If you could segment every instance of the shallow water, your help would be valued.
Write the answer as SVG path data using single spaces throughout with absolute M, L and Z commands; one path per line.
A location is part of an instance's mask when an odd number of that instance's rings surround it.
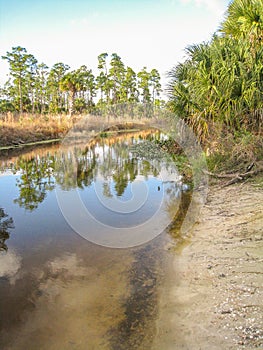
M 135 152 L 138 145 L 162 137 L 158 132 L 150 130 L 94 140 L 84 147 L 67 148 L 57 145 L 24 150 L 22 154 L 7 153 L 0 155 L 0 329 L 0 349 L 150 349 L 156 332 L 155 320 L 158 316 L 158 295 L 165 273 L 165 266 L 168 256 L 164 246 L 171 238 L 169 231 L 153 226 L 157 233 L 139 245 L 132 244 L 119 250 L 115 242 L 111 248 L 102 245 L 111 236 L 111 228 L 129 228 L 130 238 L 135 229 L 146 221 L 150 222 L 154 214 L 160 208 L 160 202 L 166 203 L 159 215 L 172 219 L 180 203 L 182 195 L 176 171 L 169 162 L 155 158 L 150 160 Z M 88 234 L 78 234 L 58 203 L 59 190 L 67 195 L 77 191 L 79 197 L 96 221 L 108 228 L 106 239 L 98 229 L 95 239 L 89 232 L 89 222 L 85 227 Z M 170 177 L 173 169 L 173 178 L 164 182 L 160 174 L 170 172 Z M 134 208 L 134 194 L 140 194 Z M 78 216 L 78 212 L 72 203 L 72 213 Z M 169 228 L 177 225 L 175 220 Z M 143 183 L 147 191 L 140 187 Z

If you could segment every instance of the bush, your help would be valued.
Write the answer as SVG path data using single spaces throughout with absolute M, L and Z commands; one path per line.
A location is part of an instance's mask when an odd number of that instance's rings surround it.
M 214 147 L 213 151 L 207 155 L 207 161 L 208 167 L 210 171 L 219 172 L 234 172 L 245 171 L 248 166 L 254 162 L 259 161 L 263 159 L 263 142 L 262 135 L 252 133 L 246 130 L 242 130 L 233 134 L 229 133 L 226 135 L 222 135 L 216 142 L 216 147 Z

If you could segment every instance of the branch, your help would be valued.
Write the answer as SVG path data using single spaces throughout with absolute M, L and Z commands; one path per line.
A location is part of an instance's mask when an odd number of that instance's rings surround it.
M 203 173 L 210 176 L 221 179 L 222 177 L 222 179 L 225 178 L 234 178 L 232 177 L 236 175 L 232 174 L 217 174 L 207 171 L 203 170 Z
M 259 174 L 259 173 L 263 172 L 263 166 L 261 166 L 256 169 L 252 171 L 252 170 L 247 171 L 244 173 L 226 174 L 217 174 L 206 171 L 202 171 L 206 174 L 219 179 L 230 179 L 229 181 L 224 184 L 223 183 L 223 187 L 229 186 L 229 185 L 246 180 L 246 179 Z M 253 167 L 249 168 L 252 169 L 252 168 Z

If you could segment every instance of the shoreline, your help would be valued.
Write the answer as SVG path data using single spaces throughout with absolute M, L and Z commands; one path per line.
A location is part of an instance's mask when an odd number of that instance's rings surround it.
M 55 139 L 48 139 L 31 142 L 25 143 L 20 143 L 16 145 L 12 145 L 2 146 L 0 147 L 0 151 L 6 150 L 21 149 L 21 150 L 25 147 L 46 144 L 56 142 L 60 142 L 61 140 L 61 138 L 57 138 Z
M 207 202 L 201 210 L 199 222 L 194 225 L 189 234 L 190 243 L 181 250 L 174 247 L 166 280 L 161 292 L 159 317 L 157 321 L 157 334 L 153 350 L 161 349 L 165 350 L 184 349 L 198 350 L 213 349 L 218 350 L 225 349 L 234 350 L 263 348 L 263 342 L 263 231 L 263 195 L 262 188 L 251 182 L 223 188 L 216 185 L 210 186 Z
M 232 350 L 255 349 L 263 347 L 263 306 L 262 298 L 263 292 L 263 192 L 263 181 L 259 185 L 253 182 L 245 182 L 222 188 L 218 185 L 211 185 L 205 205 L 201 209 L 199 220 L 185 237 L 181 236 L 182 242 L 176 245 L 176 241 L 170 240 L 167 248 L 167 261 L 164 272 L 166 276 L 162 279 L 161 286 L 157 286 L 159 315 L 152 317 L 157 336 L 151 328 L 148 332 L 150 341 L 153 337 L 152 350 L 174 350 L 179 349 L 200 350 L 216 350 L 227 349 Z M 46 140 L 20 146 L 28 146 L 36 144 L 53 142 L 57 140 Z M 127 130 L 117 130 L 113 133 L 121 133 Z M 23 147 L 14 147 L 14 149 L 23 150 Z
M 17 121 L 9 122 L 0 122 L 0 151 L 5 150 L 20 148 L 42 144 L 62 141 L 64 137 L 66 137 L 70 131 L 76 127 L 78 129 L 83 127 L 85 131 L 95 129 L 99 126 L 97 119 L 93 117 L 89 118 L 89 127 L 87 130 L 86 124 L 82 125 L 81 117 L 68 119 L 65 115 L 61 120 L 50 116 L 49 120 L 42 119 L 33 122 L 30 120 L 25 119 L 22 124 Z M 138 120 L 130 121 L 123 120 L 122 123 L 118 120 L 113 119 L 108 121 L 105 130 L 98 130 L 97 135 L 102 137 L 106 137 L 118 134 L 130 132 L 142 131 L 149 128 L 148 121 L 136 121 Z

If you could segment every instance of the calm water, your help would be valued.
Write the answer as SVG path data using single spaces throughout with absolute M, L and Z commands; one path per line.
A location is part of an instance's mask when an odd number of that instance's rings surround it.
M 182 205 L 187 206 L 188 192 L 184 194 L 175 168 L 168 161 L 154 153 L 153 140 L 162 137 L 159 133 L 151 130 L 127 134 L 93 140 L 83 147 L 66 148 L 59 145 L 25 150 L 18 156 L 13 151 L 0 156 L 0 349 L 150 349 L 156 333 L 155 322 L 158 316 L 158 293 L 165 275 L 165 265 L 168 254 L 165 248 L 166 243 L 171 240 L 173 229 L 178 227 L 184 213 Z M 177 208 L 181 210 L 177 219 L 170 226 L 154 239 L 149 240 L 138 246 L 120 249 L 103 246 L 105 239 L 110 245 L 111 229 L 129 227 L 129 238 L 145 221 L 150 222 L 155 212 L 160 209 L 162 197 L 164 203 L 160 211 L 160 217 L 172 218 Z M 58 193 L 64 193 L 67 199 L 76 192 L 93 218 L 108 229 L 104 233 L 99 230 L 89 235 L 93 224 L 85 223 L 88 240 L 76 233 L 70 221 L 62 212 L 57 199 Z M 75 218 L 79 213 L 73 202 L 68 204 Z M 134 199 L 137 195 L 137 207 L 134 207 Z M 159 230 L 155 220 L 153 230 Z M 161 174 L 165 174 L 167 181 L 163 181 Z

